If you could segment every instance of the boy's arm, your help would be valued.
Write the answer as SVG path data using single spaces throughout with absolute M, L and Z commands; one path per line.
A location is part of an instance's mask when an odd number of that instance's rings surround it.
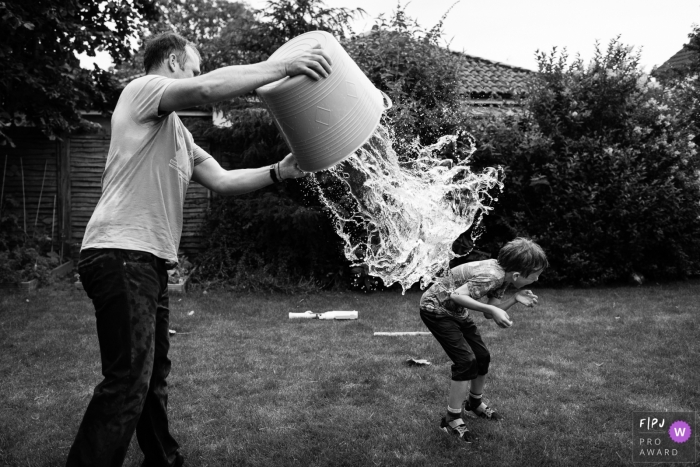
M 503 310 L 507 310 L 517 303 L 515 295 L 511 297 L 502 301 L 502 300 L 494 297 L 488 298 L 488 304 L 494 306 Z
M 517 303 L 520 303 L 528 307 L 531 307 L 538 303 L 538 297 L 529 290 L 519 290 L 514 295 L 507 299 L 502 301 L 500 299 L 493 297 L 489 298 L 488 304 L 504 310 L 507 310 Z M 491 319 L 491 317 L 485 313 L 486 319 Z
M 486 316 L 488 316 L 496 322 L 500 327 L 510 327 L 512 324 L 507 313 L 502 309 L 490 304 L 486 304 L 472 298 L 469 294 L 469 290 L 467 284 L 465 284 L 450 295 L 450 298 L 456 303 L 471 310 L 482 312 Z

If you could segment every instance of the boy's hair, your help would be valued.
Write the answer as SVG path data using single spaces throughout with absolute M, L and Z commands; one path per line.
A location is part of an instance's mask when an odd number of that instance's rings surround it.
M 175 32 L 168 31 L 158 34 L 148 41 L 144 54 L 144 67 L 147 74 L 153 67 L 157 68 L 163 61 L 169 57 L 171 53 L 175 53 L 177 62 L 183 69 L 187 59 L 187 52 L 186 47 L 190 46 L 199 56 L 199 52 L 194 44 Z
M 535 271 L 548 267 L 548 261 L 542 248 L 536 243 L 526 238 L 518 237 L 504 245 L 499 252 L 498 257 L 498 264 L 507 272 L 518 272 L 524 276 L 528 276 Z

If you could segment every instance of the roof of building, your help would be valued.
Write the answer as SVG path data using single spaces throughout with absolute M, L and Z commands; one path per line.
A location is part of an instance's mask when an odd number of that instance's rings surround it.
M 526 92 L 528 82 L 536 72 L 528 69 L 514 66 L 459 52 L 452 52 L 464 60 L 464 67 L 462 71 L 463 84 L 467 93 L 474 99 L 487 99 L 510 100 L 523 96 Z M 124 87 L 132 80 L 145 75 L 145 73 L 139 73 L 119 78 L 120 87 Z
M 454 52 L 463 58 L 465 65 L 462 72 L 463 82 L 466 91 L 471 94 L 473 98 L 493 98 L 510 99 L 521 96 L 526 93 L 528 81 L 535 75 L 535 71 L 462 53 Z
M 472 99 L 505 99 L 510 100 L 514 98 L 523 96 L 527 90 L 527 82 L 537 71 L 519 67 L 471 55 L 461 52 L 453 51 L 453 53 L 461 57 L 464 61 L 464 68 L 462 74 L 465 91 L 471 95 Z M 373 30 L 356 34 L 357 37 L 369 36 L 377 31 Z
M 667 72 L 673 69 L 681 69 L 692 63 L 697 56 L 697 52 L 685 46 L 665 62 L 654 71 L 654 74 L 657 74 Z

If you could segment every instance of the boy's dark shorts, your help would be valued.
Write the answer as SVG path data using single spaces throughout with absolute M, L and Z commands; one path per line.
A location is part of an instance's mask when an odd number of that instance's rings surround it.
M 478 376 L 487 374 L 490 361 L 490 354 L 483 341 L 476 325 L 470 316 L 462 320 L 448 315 L 438 314 L 422 309 L 420 315 L 422 320 L 453 362 L 451 380 L 460 381 L 472 380 Z

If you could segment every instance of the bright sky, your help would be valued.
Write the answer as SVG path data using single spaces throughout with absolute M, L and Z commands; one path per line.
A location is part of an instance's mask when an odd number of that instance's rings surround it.
M 623 43 L 641 50 L 641 64 L 648 73 L 654 65 L 660 65 L 682 48 L 694 23 L 700 24 L 700 0 L 593 0 L 581 1 L 545 0 L 401 0 L 402 5 L 408 5 L 405 11 L 427 29 L 435 24 L 446 11 L 455 3 L 445 22 L 445 38 L 452 41 L 450 47 L 468 54 L 529 69 L 536 69 L 535 50 L 549 51 L 556 45 L 559 49 L 566 47 L 571 57 L 578 53 L 587 61 L 592 57 L 596 39 L 605 47 L 614 36 L 620 35 Z M 324 0 L 327 7 L 364 8 L 369 16 L 356 21 L 353 26 L 357 33 L 371 28 L 375 17 L 381 13 L 388 15 L 396 8 L 397 0 Z M 246 0 L 252 7 L 261 8 L 266 4 L 266 0 Z M 110 63 L 109 58 L 102 56 L 96 62 L 106 68 Z

